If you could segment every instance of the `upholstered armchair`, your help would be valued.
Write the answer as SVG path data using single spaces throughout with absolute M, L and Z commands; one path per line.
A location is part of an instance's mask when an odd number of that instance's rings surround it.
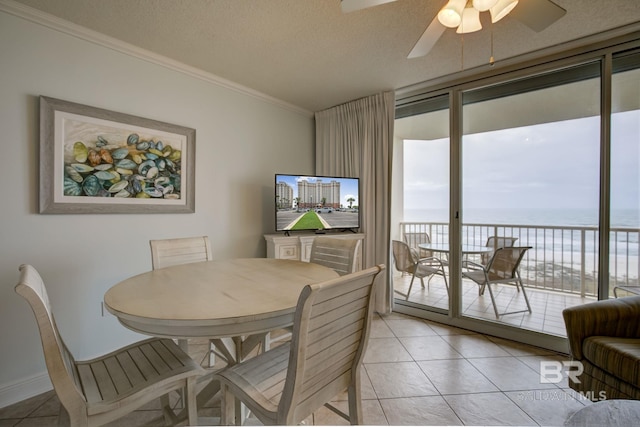
M 579 382 L 574 382 L 569 377 L 569 387 L 595 400 L 600 399 L 604 396 L 608 399 L 640 399 L 640 295 L 622 298 L 605 300 L 564 309 L 563 314 L 571 353 L 573 360 L 581 362 L 584 370 L 578 377 Z

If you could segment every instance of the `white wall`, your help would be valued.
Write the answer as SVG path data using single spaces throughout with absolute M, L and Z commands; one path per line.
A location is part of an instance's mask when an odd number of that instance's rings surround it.
M 244 93 L 91 42 L 0 11 L 0 218 L 0 408 L 50 387 L 34 318 L 29 306 L 14 291 L 20 263 L 29 263 L 38 269 L 46 282 L 59 327 L 71 351 L 79 359 L 91 357 L 142 337 L 127 330 L 108 314 L 101 316 L 101 303 L 104 291 L 122 279 L 151 269 L 148 240 L 183 236 L 210 235 L 215 258 L 266 256 L 263 233 L 274 232 L 273 181 L 275 173 L 314 173 L 314 128 L 312 116 L 269 100 Z M 196 128 L 196 212 L 192 214 L 106 215 L 38 215 L 39 162 L 39 95 L 52 97 L 189 127 Z

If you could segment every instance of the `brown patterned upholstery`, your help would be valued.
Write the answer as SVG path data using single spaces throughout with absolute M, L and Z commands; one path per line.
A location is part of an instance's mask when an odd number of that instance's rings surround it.
M 640 399 L 640 296 L 628 297 L 601 301 L 565 309 L 563 312 L 572 358 L 583 363 L 584 372 L 579 377 L 579 384 L 569 380 L 569 386 L 576 391 L 587 393 L 593 398 L 599 398 L 601 392 L 605 393 L 607 399 L 621 398 Z

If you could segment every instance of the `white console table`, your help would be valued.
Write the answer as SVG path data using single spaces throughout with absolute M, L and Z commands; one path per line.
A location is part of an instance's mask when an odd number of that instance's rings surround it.
M 264 235 L 267 247 L 267 258 L 285 259 L 309 261 L 313 240 L 319 236 L 328 236 L 333 238 L 348 239 L 355 239 L 363 241 L 366 236 L 362 233 L 333 233 L 321 234 L 301 233 L 299 234 L 294 232 L 287 236 L 283 233 L 279 234 L 268 234 Z M 357 256 L 357 270 L 362 270 L 362 254 L 363 242 L 361 242 Z

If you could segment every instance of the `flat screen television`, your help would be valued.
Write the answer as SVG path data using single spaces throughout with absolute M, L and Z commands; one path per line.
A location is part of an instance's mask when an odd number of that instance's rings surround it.
M 334 176 L 317 176 L 282 174 L 275 174 L 275 207 L 276 231 L 284 231 L 286 235 L 291 231 L 351 231 L 356 232 L 360 226 L 360 217 L 359 204 L 360 192 L 359 179 Z

